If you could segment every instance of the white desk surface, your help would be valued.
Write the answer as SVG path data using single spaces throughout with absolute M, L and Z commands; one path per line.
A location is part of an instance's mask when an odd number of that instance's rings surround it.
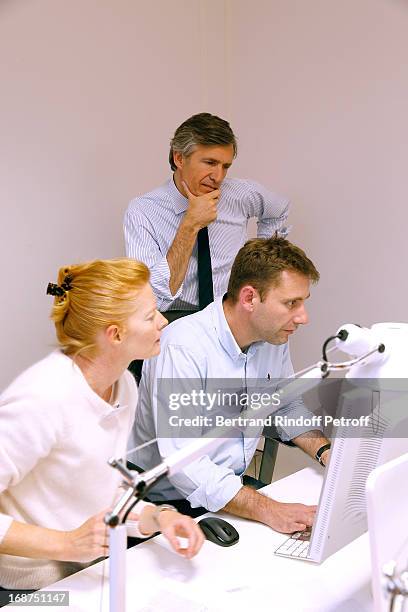
M 370 560 L 368 534 L 362 536 L 319 565 L 295 559 L 285 559 L 272 553 L 286 537 L 259 523 L 218 513 L 234 525 L 240 533 L 239 543 L 227 549 L 206 541 L 197 556 L 189 561 L 175 554 L 161 535 L 127 551 L 127 612 L 228 612 L 232 610 L 314 612 L 373 612 L 370 579 Z M 109 612 L 108 561 L 96 564 L 47 588 L 52 589 L 70 590 L 70 610 L 85 612 Z M 270 485 L 263 490 L 276 500 L 291 502 L 317 503 L 322 480 L 322 470 L 318 466 L 302 470 Z M 33 605 L 30 610 L 57 610 L 61 612 L 67 609 L 62 607 L 42 608 Z

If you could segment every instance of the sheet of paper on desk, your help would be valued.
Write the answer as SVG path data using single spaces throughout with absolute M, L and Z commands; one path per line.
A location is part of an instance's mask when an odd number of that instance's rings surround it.
M 200 588 L 197 589 L 187 582 L 178 583 L 172 578 L 164 577 L 154 583 L 150 584 L 149 592 L 142 592 L 139 601 L 139 606 L 133 597 L 131 607 L 128 599 L 128 612 L 212 612 L 212 608 L 208 604 L 208 587 L 207 592 L 203 592 Z
M 140 608 L 136 606 L 135 611 L 140 612 L 156 612 L 160 609 L 160 612 L 210 612 L 210 609 L 204 604 L 193 601 L 177 593 L 162 589 L 154 594 L 147 604 Z
M 195 583 L 194 587 L 188 583 L 178 584 L 169 579 L 165 578 L 162 582 L 159 590 L 144 598 L 139 607 L 133 603 L 132 608 L 134 612 L 175 612 L 224 612 L 230 609 L 239 609 L 238 603 L 242 603 L 244 594 L 250 597 L 251 591 L 247 585 L 243 584 L 238 575 L 235 581 L 228 580 L 226 585 L 221 588 L 219 584 L 213 583 Z M 253 601 L 249 597 L 248 606 Z

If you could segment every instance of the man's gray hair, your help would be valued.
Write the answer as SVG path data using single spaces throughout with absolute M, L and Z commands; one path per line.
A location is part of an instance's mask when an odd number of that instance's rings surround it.
M 172 171 L 176 170 L 173 156 L 175 152 L 179 152 L 185 157 L 190 156 L 198 145 L 211 146 L 215 146 L 219 145 L 224 146 L 233 145 L 234 159 L 237 154 L 237 142 L 234 134 L 228 122 L 216 116 L 209 113 L 201 113 L 192 116 L 180 125 L 177 129 L 170 143 L 169 161 Z

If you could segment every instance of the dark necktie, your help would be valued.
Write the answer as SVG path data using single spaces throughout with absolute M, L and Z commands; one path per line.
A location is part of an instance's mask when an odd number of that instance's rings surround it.
M 198 248 L 197 252 L 198 272 L 199 304 L 200 311 L 214 300 L 211 261 L 211 257 L 209 247 L 208 228 L 205 227 L 200 229 L 197 236 L 197 244 Z

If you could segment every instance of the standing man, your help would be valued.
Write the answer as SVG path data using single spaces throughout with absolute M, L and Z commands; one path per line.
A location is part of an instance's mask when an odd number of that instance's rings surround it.
M 293 374 L 288 343 L 289 336 L 308 321 L 305 303 L 310 294 L 310 284 L 319 280 L 319 273 L 303 251 L 283 238 L 276 237 L 268 239 L 252 239 L 240 249 L 232 267 L 227 295 L 217 299 L 202 311 L 179 320 L 163 331 L 160 355 L 145 362 L 139 392 L 137 416 L 130 442 L 130 449 L 157 438 L 157 442 L 141 449 L 132 459 L 143 469 L 151 468 L 189 442 L 189 437 L 202 437 L 205 433 L 203 426 L 204 418 L 211 414 L 207 405 L 197 402 L 197 390 L 204 395 L 222 379 L 227 387 L 236 383 L 242 388 L 274 392 L 273 379 L 286 379 Z M 163 478 L 149 495 L 152 500 L 187 500 L 192 508 L 203 507 L 211 511 L 223 510 L 239 516 L 263 522 L 278 531 L 289 532 L 303 529 L 313 522 L 315 507 L 277 502 L 242 484 L 241 477 L 253 458 L 262 429 L 262 423 L 257 429 L 238 426 L 220 446 L 169 479 Z M 279 408 L 276 413 L 284 424 L 275 423 L 280 439 L 293 442 L 325 466 L 328 459 L 330 445 L 320 430 L 311 426 L 313 416 L 299 399 Z M 188 427 L 184 426 L 165 391 L 169 379 L 181 398 L 184 413 L 198 420 L 190 419 Z M 242 404 L 227 405 L 230 416 L 241 416 Z
M 228 122 L 208 113 L 200 113 L 189 118 L 177 128 L 170 145 L 169 162 L 174 174 L 164 185 L 131 201 L 125 214 L 124 229 L 127 256 L 143 261 L 150 268 L 152 285 L 160 311 L 165 312 L 169 321 L 202 309 L 225 292 L 234 257 L 247 238 L 247 222 L 250 217 L 258 218 L 258 237 L 269 237 L 279 230 L 285 234 L 283 227 L 288 214 L 288 200 L 270 192 L 260 185 L 251 181 L 239 179 L 226 179 L 227 173 L 237 153 L 236 139 Z

